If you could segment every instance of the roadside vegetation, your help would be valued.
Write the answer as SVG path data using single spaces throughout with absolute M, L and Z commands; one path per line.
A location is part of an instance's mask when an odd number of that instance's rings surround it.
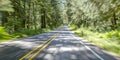
M 53 1 L 49 0 L 0 0 L 0 42 L 12 40 L 19 38 L 21 38 L 31 36 L 42 33 L 47 32 L 54 29 L 59 26 L 62 24 L 60 23 L 62 23 L 60 14 L 61 12 L 58 6 L 59 6 L 58 1 L 52 0 Z
M 38 30 L 23 30 L 23 31 L 15 32 L 11 34 L 7 32 L 7 30 L 4 27 L 0 27 L 0 31 L 1 33 L 0 33 L 0 42 L 6 42 L 7 41 L 15 40 L 19 38 L 25 38 L 25 37 L 34 36 L 34 35 L 41 34 L 41 33 L 49 32 L 49 31 L 54 30 L 49 28 L 49 29 L 47 28 L 40 30 L 39 29 Z M 55 29 L 55 28 L 54 29 Z
M 71 27 L 74 32 L 75 33 L 82 37 L 83 37 L 91 42 L 92 42 L 97 45 L 105 49 L 106 50 L 111 52 L 114 53 L 120 57 L 120 4 L 120 0 L 66 0 L 67 2 L 67 7 L 66 9 L 68 17 L 68 25 Z
M 73 31 L 80 36 L 81 36 L 87 39 L 91 42 L 95 43 L 96 45 L 100 46 L 105 49 L 109 51 L 113 52 L 120 56 L 120 4 L 120 0 L 0 0 L 0 42 L 5 41 L 12 39 L 20 38 L 34 35 L 52 30 L 52 29 L 56 28 L 62 24 L 71 26 Z
M 88 40 L 88 41 L 93 43 L 98 46 L 99 46 L 104 49 L 110 52 L 112 52 L 110 53 L 120 57 L 120 30 L 115 30 L 104 32 L 106 31 L 103 32 L 93 31 L 93 29 L 89 28 L 80 28 L 76 29 L 75 26 L 72 26 L 71 29 L 74 33 L 81 37 L 83 37 L 83 38 Z

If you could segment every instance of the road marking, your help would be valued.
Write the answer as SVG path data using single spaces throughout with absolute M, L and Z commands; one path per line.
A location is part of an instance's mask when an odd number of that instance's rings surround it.
M 53 37 L 50 38 L 41 45 L 38 46 L 34 49 L 29 52 L 18 60 L 23 60 L 24 59 L 34 52 L 34 51 L 38 50 L 38 49 L 43 47 L 43 46 L 54 38 L 54 35 L 55 36 L 59 33 L 57 33 L 53 35 Z
M 89 47 L 85 45 L 82 41 L 79 40 L 82 45 L 86 47 L 84 48 L 86 48 L 90 51 L 97 57 L 101 60 L 105 60 L 93 50 Z M 77 41 L 78 39 L 73 36 L 75 35 L 71 34 L 73 38 L 75 38 Z
M 56 38 L 59 33 L 55 36 L 55 37 L 50 40 L 47 44 L 43 44 L 45 45 L 38 51 L 33 55 L 32 55 L 30 59 L 29 57 L 29 60 L 33 60 L 34 56 L 35 57 L 46 47 Z

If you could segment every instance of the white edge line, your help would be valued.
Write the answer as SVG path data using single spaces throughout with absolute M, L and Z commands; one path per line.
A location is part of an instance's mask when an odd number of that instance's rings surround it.
M 90 48 L 87 46 L 81 41 L 80 42 L 81 44 L 85 46 L 85 48 L 86 48 L 90 51 L 97 57 L 101 60 L 105 60 L 95 52 Z M 75 38 L 77 40 L 79 40 L 72 35 L 74 34 L 71 34 L 73 38 Z

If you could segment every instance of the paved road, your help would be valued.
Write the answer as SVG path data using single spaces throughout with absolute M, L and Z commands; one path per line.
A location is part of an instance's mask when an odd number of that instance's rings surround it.
M 107 52 L 91 43 L 86 40 L 82 38 L 77 36 L 70 31 L 66 26 L 62 26 L 64 27 L 61 27 L 51 32 L 46 33 L 37 35 L 35 36 L 22 39 L 14 41 L 2 43 L 0 45 L 0 60 L 120 60 L 120 58 L 118 58 L 107 53 Z

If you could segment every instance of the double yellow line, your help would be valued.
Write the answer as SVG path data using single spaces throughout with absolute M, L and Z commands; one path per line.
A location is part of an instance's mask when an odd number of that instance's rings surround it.
M 30 56 L 31 54 L 32 56 L 30 58 L 28 58 L 28 60 L 33 60 L 34 57 L 36 57 L 44 48 L 47 47 L 60 33 L 57 33 L 53 35 L 51 38 L 48 39 L 47 41 L 45 41 L 43 44 L 36 47 L 36 48 L 26 54 L 27 54 L 22 57 L 19 60 L 23 60 L 26 59 L 27 57 Z M 33 55 L 32 55 L 33 54 Z

